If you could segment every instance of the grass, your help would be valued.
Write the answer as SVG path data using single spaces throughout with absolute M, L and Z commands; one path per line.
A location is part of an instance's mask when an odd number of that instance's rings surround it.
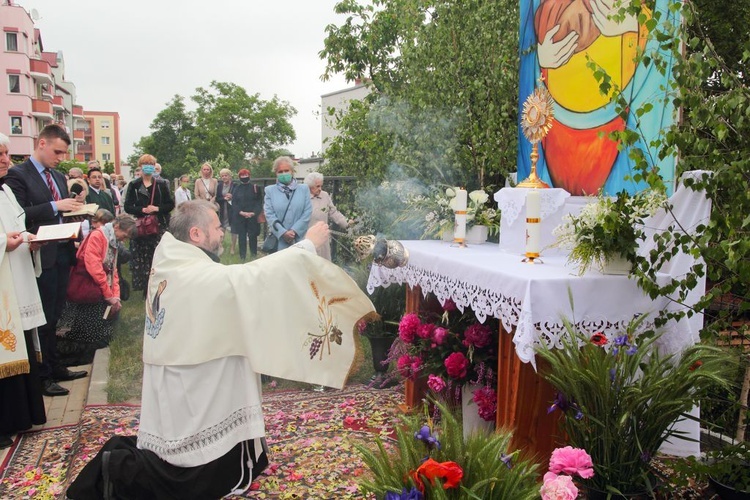
M 109 378 L 106 389 L 109 403 L 127 402 L 136 403 L 140 402 L 143 369 L 142 360 L 142 349 L 145 315 L 144 303 L 141 291 L 133 291 L 128 301 L 124 301 L 118 320 L 115 325 L 113 339 L 110 345 Z M 371 358 L 371 351 L 368 339 L 362 339 L 353 367 L 350 383 L 366 383 L 374 373 Z M 226 235 L 224 243 L 225 250 L 221 257 L 222 264 L 239 264 L 240 260 L 237 254 L 229 255 L 230 236 Z M 306 388 L 309 384 L 283 380 L 276 380 L 277 389 Z M 122 273 L 132 284 L 129 267 L 125 266 Z

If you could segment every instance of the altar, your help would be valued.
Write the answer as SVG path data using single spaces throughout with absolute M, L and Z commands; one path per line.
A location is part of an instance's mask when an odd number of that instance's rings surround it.
M 551 347 L 558 347 L 565 332 L 563 318 L 569 320 L 577 329 L 588 334 L 601 332 L 608 336 L 622 332 L 633 318 L 645 314 L 650 316 L 640 325 L 643 329 L 653 327 L 652 317 L 661 311 L 679 307 L 665 296 L 653 300 L 644 294 L 633 279 L 620 275 L 605 275 L 593 270 L 579 277 L 577 270 L 567 265 L 565 255 L 543 256 L 543 264 L 522 264 L 522 254 L 503 251 L 498 244 L 489 243 L 459 247 L 445 241 L 401 241 L 409 252 L 409 263 L 404 267 L 393 269 L 372 265 L 367 290 L 396 283 L 408 283 L 407 312 L 416 312 L 423 297 L 432 292 L 441 303 L 451 298 L 461 310 L 471 308 L 480 322 L 491 316 L 498 318 L 501 325 L 498 362 L 498 408 L 496 426 L 514 429 L 513 446 L 547 457 L 556 445 L 557 414 L 546 412 L 554 399 L 554 391 L 537 373 L 535 348 L 543 343 Z M 698 341 L 699 333 L 692 322 L 684 320 L 665 325 L 661 343 L 673 353 Z M 660 277 L 664 284 L 670 277 L 666 274 Z

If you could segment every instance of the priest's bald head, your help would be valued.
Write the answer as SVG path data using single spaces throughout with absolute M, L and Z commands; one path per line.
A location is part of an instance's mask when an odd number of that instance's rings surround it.
M 181 241 L 198 247 L 209 252 L 220 255 L 223 249 L 223 240 L 224 232 L 213 204 L 205 200 L 193 200 L 182 203 L 171 218 L 169 226 L 169 230 L 175 238 Z

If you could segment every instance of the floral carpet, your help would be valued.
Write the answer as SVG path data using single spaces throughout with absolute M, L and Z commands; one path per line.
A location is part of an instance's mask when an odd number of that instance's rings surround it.
M 403 402 L 403 386 L 378 391 L 359 384 L 340 391 L 314 392 L 308 390 L 268 392 L 264 394 L 264 408 L 270 465 L 244 497 L 253 499 L 338 498 L 363 498 L 357 487 L 357 480 L 366 470 L 353 443 L 371 444 L 378 435 L 390 441 L 398 413 L 397 406 Z M 23 434 L 14 446 L 4 464 L 0 464 L 0 498 L 24 498 L 47 499 L 63 498 L 67 485 L 96 453 L 105 441 L 114 434 L 129 435 L 137 432 L 140 407 L 127 405 L 86 406 L 79 424 Z

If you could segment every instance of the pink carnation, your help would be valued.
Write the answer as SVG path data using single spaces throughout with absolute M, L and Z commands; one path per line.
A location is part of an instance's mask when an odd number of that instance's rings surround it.
M 403 316 L 399 324 L 399 336 L 403 342 L 410 344 L 414 342 L 417 332 L 417 331 L 421 324 L 421 322 L 417 314 L 413 313 L 410 313 Z
M 442 345 L 449 333 L 448 329 L 441 327 L 437 327 L 433 332 L 433 342 L 437 345 Z
M 469 364 L 468 360 L 462 352 L 454 352 L 447 357 L 444 361 L 444 365 L 449 376 L 455 379 L 462 379 L 466 377 Z
M 550 460 L 549 471 L 558 474 L 567 474 L 571 476 L 576 474 L 585 479 L 593 477 L 594 473 L 592 459 L 588 453 L 584 450 L 568 446 L 563 448 L 558 448 L 553 451 Z
M 439 376 L 434 375 L 430 374 L 428 378 L 427 384 L 430 389 L 435 392 L 440 392 L 444 390 L 446 386 L 445 381 Z
M 489 387 L 483 387 L 474 391 L 472 399 L 477 405 L 479 415 L 483 420 L 492 422 L 496 421 L 497 399 L 496 391 Z
M 578 496 L 578 490 L 570 476 L 561 475 L 559 476 L 551 472 L 547 472 L 544 477 L 544 483 L 540 490 L 542 500 L 575 500 Z
M 402 377 L 406 378 L 410 378 L 414 376 L 419 372 L 421 368 L 422 362 L 421 358 L 417 356 L 413 356 L 406 354 L 398 358 L 397 363 L 397 367 Z
M 422 339 L 428 339 L 433 336 L 433 332 L 436 328 L 436 325 L 427 323 L 420 325 L 417 329 L 417 336 Z
M 471 345 L 480 348 L 486 347 L 492 343 L 492 331 L 487 326 L 477 323 L 468 327 L 465 331 L 463 344 L 467 347 Z

